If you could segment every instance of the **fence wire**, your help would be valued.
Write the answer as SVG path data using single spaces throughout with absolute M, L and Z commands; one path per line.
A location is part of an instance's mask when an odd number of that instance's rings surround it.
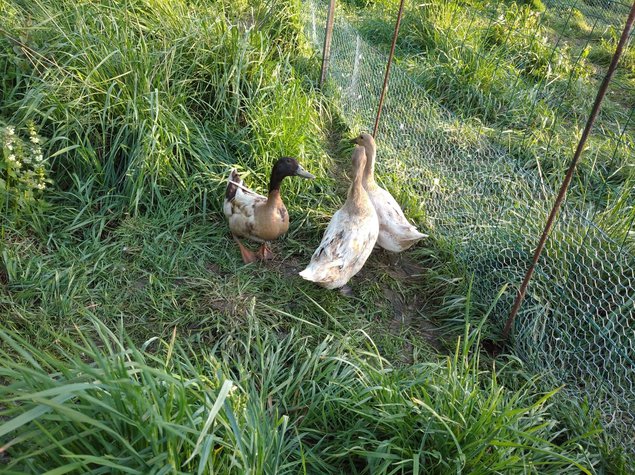
M 496 306 L 493 317 L 502 329 L 557 192 L 536 169 L 529 169 L 512 156 L 482 128 L 460 118 L 438 103 L 420 86 L 412 73 L 395 63 L 393 67 L 378 134 L 378 175 L 396 196 L 418 195 L 427 216 L 419 225 L 437 238 L 453 244 L 457 259 L 474 278 L 474 295 L 483 302 L 491 301 L 504 284 L 510 286 Z M 565 384 L 570 396 L 587 400 L 602 413 L 605 429 L 631 451 L 635 451 L 635 249 L 631 222 L 625 232 L 604 228 L 597 211 L 580 201 L 568 199 L 558 217 L 513 328 L 514 350 L 534 371 L 549 376 L 558 384 Z M 341 14 L 337 13 L 333 32 L 327 93 L 331 94 L 348 124 L 355 131 L 372 131 L 388 50 L 377 50 Z M 328 1 L 306 0 L 306 33 L 318 52 L 322 49 Z M 620 3 L 607 1 L 586 2 L 593 14 L 609 15 L 622 25 L 629 7 L 618 11 Z M 560 2 L 563 18 L 567 5 Z

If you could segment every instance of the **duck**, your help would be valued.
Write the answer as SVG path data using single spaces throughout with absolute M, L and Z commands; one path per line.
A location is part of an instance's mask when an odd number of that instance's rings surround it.
M 248 264 L 261 260 L 268 260 L 274 257 L 267 243 L 286 233 L 289 227 L 289 215 L 281 197 L 280 188 L 284 178 L 290 176 L 296 176 L 307 179 L 315 179 L 314 175 L 305 170 L 294 157 L 280 157 L 273 166 L 270 177 L 268 195 L 264 196 L 257 193 L 244 186 L 243 181 L 234 167 L 231 171 L 228 178 L 223 208 L 234 241 L 238 244 L 244 264 Z M 239 238 L 245 238 L 262 244 L 258 252 L 253 252 L 242 244 Z
M 411 224 L 405 216 L 403 211 L 393 196 L 389 192 L 378 185 L 375 180 L 374 173 L 376 154 L 376 145 L 373 136 L 367 133 L 362 133 L 353 140 L 357 144 L 364 147 L 367 158 L 362 183 L 373 205 L 379 219 L 379 233 L 377 241 L 378 246 L 388 251 L 399 253 L 409 248 L 422 239 L 429 236 L 418 231 L 416 227 Z
M 377 214 L 367 193 L 364 189 L 362 183 L 366 161 L 365 147 L 356 145 L 353 151 L 352 160 L 354 178 L 348 190 L 347 198 L 343 206 L 332 216 L 320 244 L 313 254 L 309 265 L 298 274 L 304 279 L 313 282 L 328 289 L 344 288 L 350 279 L 360 271 L 371 253 L 376 242 L 379 231 L 379 224 Z

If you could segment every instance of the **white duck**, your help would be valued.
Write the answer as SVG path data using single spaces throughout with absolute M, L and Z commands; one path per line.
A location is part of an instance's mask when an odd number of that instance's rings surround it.
M 364 147 L 356 146 L 352 156 L 354 179 L 348 191 L 347 199 L 342 208 L 334 214 L 327 228 L 320 244 L 312 256 L 310 264 L 300 274 L 304 279 L 315 282 L 324 287 L 330 289 L 340 288 L 346 285 L 351 278 L 360 271 L 373 249 L 379 232 L 379 225 L 376 212 L 362 184 L 364 169 L 366 162 L 366 156 Z
M 391 194 L 376 183 L 374 176 L 374 171 L 376 155 L 376 145 L 373 137 L 367 133 L 363 133 L 354 139 L 355 143 L 364 147 L 367 158 L 363 179 L 363 185 L 369 197 L 373 204 L 379 220 L 379 232 L 377 244 L 388 251 L 399 252 L 406 250 L 427 235 L 420 232 L 408 221 L 399 205 Z

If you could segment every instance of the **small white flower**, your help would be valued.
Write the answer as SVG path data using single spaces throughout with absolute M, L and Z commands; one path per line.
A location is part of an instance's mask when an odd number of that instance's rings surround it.
M 7 135 L 11 136 L 14 135 L 15 131 L 14 127 L 8 126 L 7 128 L 6 126 L 6 131 Z
M 12 143 L 11 142 L 7 142 L 6 144 L 6 148 L 10 151 L 14 150 L 12 149 L 14 148 Z
M 438 178 L 434 178 L 433 182 L 434 186 L 438 186 L 440 183 L 440 179 Z
M 43 183 L 38 183 L 36 186 L 37 189 L 40 190 L 44 190 L 46 187 L 47 186 Z
M 8 154 L 7 160 L 11 162 L 17 161 L 16 160 L 16 158 L 14 154 L 10 154 L 9 156 Z
M 37 154 L 34 158 L 36 162 L 41 162 L 43 159 L 43 155 L 40 153 L 41 154 Z
M 40 141 L 39 137 L 32 135 L 30 138 L 31 142 L 35 144 L 38 144 Z

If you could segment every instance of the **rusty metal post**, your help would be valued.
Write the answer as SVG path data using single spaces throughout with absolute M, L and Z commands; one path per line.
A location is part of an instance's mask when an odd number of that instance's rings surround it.
M 395 48 L 403 12 L 405 0 L 401 0 L 399 8 L 389 55 L 386 67 L 385 75 L 378 106 L 373 132 L 373 137 L 376 137 L 384 99 L 387 89 L 389 76 Z
M 323 53 L 320 77 L 319 86 L 321 89 L 326 78 L 330 54 L 335 10 L 335 0 L 330 0 L 329 4 L 329 8 L 327 16 L 327 20 L 324 43 L 323 49 Z
M 599 89 L 591 112 L 561 187 L 547 221 L 543 232 L 534 254 L 533 259 L 519 290 L 515 301 L 503 331 L 503 340 L 507 340 L 516 316 L 524 298 L 528 285 L 545 245 L 548 235 L 555 220 L 555 217 L 561 206 L 572 177 L 600 108 L 622 53 L 624 46 L 627 41 L 635 19 L 635 1 L 632 6 L 623 31 L 604 79 Z

